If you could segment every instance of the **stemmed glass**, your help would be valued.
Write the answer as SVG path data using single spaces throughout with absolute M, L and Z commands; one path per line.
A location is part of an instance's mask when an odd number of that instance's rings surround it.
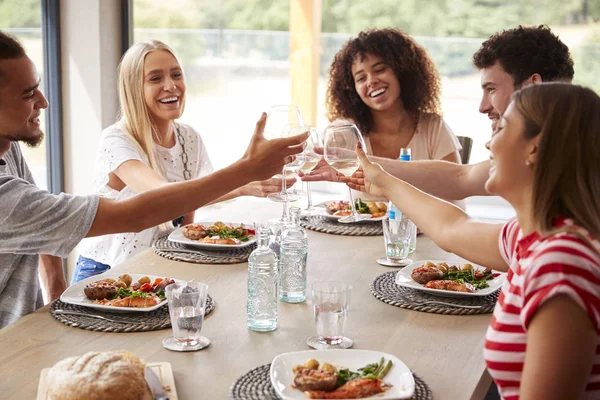
M 271 107 L 267 115 L 267 119 L 265 129 L 265 138 L 269 139 L 289 137 L 299 134 L 305 131 L 304 122 L 300 109 L 296 106 L 290 105 L 277 105 Z M 302 157 L 297 157 L 294 161 L 284 166 L 282 173 L 282 187 L 281 192 L 268 194 L 268 198 L 277 202 L 287 203 L 298 199 L 299 195 L 287 192 L 286 183 L 286 173 L 288 170 L 294 173 L 298 171 L 302 164 Z
M 303 160 L 304 162 L 300 170 L 304 175 L 308 175 L 315 168 L 322 158 L 321 154 L 317 153 L 317 149 L 323 150 L 323 141 L 317 130 L 314 126 L 307 125 L 306 128 L 309 132 L 309 137 L 306 142 L 306 146 L 302 155 Z M 316 210 L 312 204 L 310 182 L 307 180 L 306 185 L 307 206 L 303 213 L 305 215 L 313 214 Z
M 338 172 L 348 177 L 352 176 L 359 167 L 360 163 L 356 151 L 357 144 L 360 143 L 363 149 L 367 149 L 359 129 L 353 124 L 328 126 L 325 131 L 324 148 L 324 158 L 331 167 Z M 363 221 L 371 218 L 370 214 L 357 214 L 351 189 L 348 187 L 350 197 L 351 215 L 339 219 L 338 221 L 344 223 L 349 223 Z

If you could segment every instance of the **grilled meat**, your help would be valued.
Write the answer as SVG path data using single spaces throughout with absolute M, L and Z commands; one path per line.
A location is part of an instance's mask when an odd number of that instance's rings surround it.
M 433 280 L 426 283 L 424 287 L 433 289 L 450 290 L 448 291 L 465 292 L 472 293 L 476 291 L 471 284 L 467 283 L 462 284 L 451 280 Z
M 311 399 L 356 399 L 368 397 L 383 392 L 392 386 L 386 385 L 379 379 L 357 378 L 348 382 L 335 390 L 331 391 L 308 390 L 304 392 L 307 397 Z
M 302 391 L 330 391 L 334 389 L 336 385 L 338 377 L 336 373 L 327 371 L 308 369 L 302 369 L 297 372 L 294 378 L 294 383 L 295 387 Z
M 437 280 L 441 279 L 444 274 L 441 270 L 434 266 L 426 265 L 417 268 L 413 270 L 411 274 L 411 278 L 418 283 L 425 284 L 430 281 Z

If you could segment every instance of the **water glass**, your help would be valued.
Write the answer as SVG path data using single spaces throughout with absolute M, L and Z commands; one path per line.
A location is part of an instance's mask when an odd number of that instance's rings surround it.
M 332 281 L 313 282 L 311 293 L 317 335 L 307 339 L 307 344 L 316 349 L 341 349 L 350 348 L 353 344 L 352 340 L 344 336 L 344 327 L 347 317 L 348 309 L 350 301 L 352 286 L 347 283 Z
M 170 284 L 165 289 L 170 315 L 170 319 L 174 335 L 164 339 L 162 343 L 165 348 L 175 351 L 193 351 L 200 350 L 211 344 L 209 339 L 200 335 L 205 313 L 208 291 L 208 287 L 205 283 L 191 281 Z
M 415 224 L 403 215 L 400 220 L 390 220 L 386 219 L 382 220 L 384 238 L 384 242 L 387 262 L 391 264 L 406 265 L 413 261 L 407 258 L 410 252 L 411 242 L 413 236 L 415 232 Z

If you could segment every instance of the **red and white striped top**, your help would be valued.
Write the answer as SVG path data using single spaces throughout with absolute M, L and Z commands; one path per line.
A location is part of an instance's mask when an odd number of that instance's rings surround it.
M 516 219 L 507 223 L 503 228 L 499 240 L 500 253 L 509 266 L 506 280 L 501 290 L 486 337 L 484 356 L 489 372 L 496 383 L 503 400 L 519 400 L 519 391 L 527 340 L 527 327 L 537 308 L 551 298 L 561 294 L 567 295 L 586 310 L 598 333 L 596 354 L 583 399 L 600 399 L 600 256 L 583 240 L 578 236 L 570 233 L 558 233 L 545 239 L 535 232 L 524 237 Z M 562 218 L 556 221 L 556 227 L 570 225 L 586 237 L 590 238 L 588 232 L 582 228 L 575 226 L 572 220 Z M 600 250 L 600 242 L 592 240 L 593 245 Z

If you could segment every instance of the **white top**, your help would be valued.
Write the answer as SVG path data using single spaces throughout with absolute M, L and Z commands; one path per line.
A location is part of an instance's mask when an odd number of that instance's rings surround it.
M 109 174 L 114 171 L 124 162 L 130 160 L 137 160 L 149 166 L 149 161 L 136 141 L 126 133 L 117 122 L 105 129 L 102 133 L 96 159 L 95 180 L 95 186 L 102 197 L 117 200 L 121 200 L 133 197 L 136 193 L 128 186 L 119 191 L 115 190 L 108 186 Z M 101 236 L 84 240 L 80 255 L 113 267 L 121 263 L 132 256 L 152 246 L 155 240 L 170 233 L 174 229 L 173 224 L 169 222 L 137 233 L 127 233 Z M 199 134 L 191 127 L 185 124 L 179 124 L 180 132 L 184 139 L 184 145 L 188 158 L 187 166 L 191 173 L 191 179 L 205 176 L 213 172 L 213 167 L 204 144 Z M 175 134 L 176 144 L 171 148 L 165 148 L 155 144 L 156 159 L 163 167 L 168 182 L 176 182 L 184 180 L 183 150 L 177 134 Z

